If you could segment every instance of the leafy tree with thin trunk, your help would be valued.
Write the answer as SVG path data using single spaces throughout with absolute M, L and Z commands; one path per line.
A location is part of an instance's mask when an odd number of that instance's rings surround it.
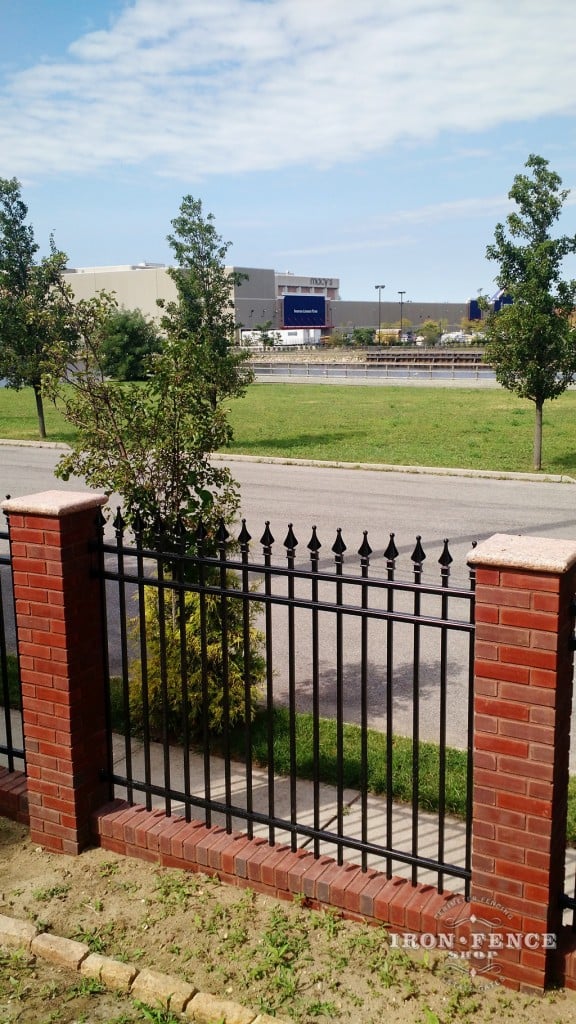
M 229 519 L 237 505 L 236 488 L 227 469 L 210 461 L 210 453 L 226 445 L 231 433 L 223 409 L 213 409 L 195 378 L 188 337 L 165 338 L 161 351 L 151 356 L 149 376 L 145 382 L 112 380 L 108 375 L 104 348 L 105 328 L 116 307 L 112 297 L 102 294 L 76 304 L 81 336 L 77 362 L 70 366 L 66 381 L 57 376 L 47 381 L 48 391 L 69 422 L 77 429 L 71 451 L 62 456 L 54 472 L 66 480 L 72 475 L 84 477 L 91 486 L 122 496 L 127 521 L 142 520 L 146 543 L 154 545 L 156 518 L 160 516 L 167 539 L 176 537 L 180 517 L 191 528 L 201 519 L 211 527 L 222 517 Z
M 64 371 L 68 359 L 74 350 L 77 337 L 72 313 L 73 305 L 71 292 L 64 282 L 63 275 L 67 261 L 66 254 L 58 250 L 50 237 L 50 255 L 37 262 L 36 257 L 39 248 L 35 241 L 32 226 L 26 223 L 28 209 L 21 197 L 21 187 L 17 179 L 0 179 L 0 377 L 5 378 L 7 386 L 18 390 L 26 386 L 32 387 L 35 396 L 40 438 L 46 438 L 43 396 L 43 377 L 48 371 L 53 375 Z
M 69 421 L 78 431 L 71 452 L 62 457 L 56 471 L 59 476 L 82 475 L 90 485 L 122 495 L 128 521 L 143 520 L 146 540 L 153 544 L 156 518 L 159 514 L 167 537 L 176 536 L 181 519 L 191 528 L 201 520 L 208 529 L 221 519 L 230 520 L 238 505 L 237 489 L 228 469 L 210 459 L 211 453 L 225 447 L 232 436 L 224 401 L 243 392 L 252 374 L 245 366 L 246 353 L 234 348 L 234 321 L 231 305 L 230 279 L 223 262 L 228 246 L 223 244 L 214 227 L 212 214 L 204 218 L 200 201 L 185 196 L 170 240 L 179 264 L 172 272 L 178 287 L 178 301 L 164 304 L 161 325 L 161 349 L 148 356 L 146 382 L 111 380 L 108 374 L 107 328 L 119 314 L 114 300 L 104 293 L 75 305 L 80 341 L 78 357 L 64 385 L 57 376 L 51 379 L 51 394 Z
M 201 201 L 188 195 L 183 198 L 178 216 L 172 221 L 173 233 L 167 236 L 177 264 L 169 270 L 178 290 L 178 302 L 159 303 L 165 309 L 161 324 L 168 337 L 185 338 L 191 363 L 190 369 L 210 406 L 215 412 L 227 398 L 240 397 L 254 377 L 249 363 L 250 353 L 235 343 L 235 326 L 232 286 L 241 284 L 244 275 L 229 270 L 224 263 L 231 243 L 225 243 L 215 229 L 213 214 L 204 215 Z
M 426 345 L 433 346 L 437 345 L 440 339 L 442 331 L 438 322 L 431 319 L 428 319 L 422 323 L 418 330 L 419 335 L 421 335 Z
M 106 326 L 115 315 L 114 300 L 104 294 L 76 305 L 81 322 L 79 358 L 64 386 L 55 379 L 53 395 L 78 433 L 71 452 L 61 458 L 56 470 L 58 476 L 82 475 L 92 485 L 122 495 L 125 517 L 142 538 L 145 548 L 160 545 L 168 557 L 164 567 L 166 579 L 182 571 L 186 580 L 198 579 L 198 569 L 193 559 L 181 564 L 173 557 L 176 551 L 199 551 L 192 537 L 197 527 L 204 553 L 215 551 L 215 532 L 221 520 L 230 521 L 238 507 L 238 491 L 228 469 L 210 457 L 232 438 L 224 400 L 242 393 L 250 377 L 233 348 L 234 323 L 230 307 L 230 282 L 224 266 L 225 250 L 209 218 L 204 220 L 199 202 L 186 198 L 176 222 L 174 241 L 180 265 L 174 272 L 180 301 L 164 306 L 161 351 L 149 355 L 146 382 L 112 380 L 107 374 Z M 246 629 L 244 602 L 219 599 L 208 601 L 193 591 L 179 601 L 175 587 L 161 593 L 152 585 L 145 592 L 145 613 L 137 628 L 146 632 L 147 663 L 131 665 L 130 708 L 134 727 L 147 722 L 153 734 L 166 728 L 175 736 L 185 720 L 193 734 L 206 717 L 215 732 L 253 714 L 264 667 L 260 635 L 254 626 L 255 606 L 251 601 Z M 207 566 L 203 582 L 220 581 L 219 570 Z M 223 629 L 228 643 L 228 667 L 223 668 Z M 229 591 L 238 587 L 231 572 L 225 580 Z
M 495 242 L 486 248 L 487 258 L 500 264 L 496 280 L 499 287 L 512 301 L 495 312 L 489 312 L 484 327 L 486 346 L 485 358 L 494 368 L 498 382 L 522 398 L 530 399 L 535 405 L 533 467 L 540 471 L 542 463 L 542 414 L 545 401 L 560 397 L 576 375 L 576 332 L 573 321 L 576 281 L 562 279 L 562 265 L 565 257 L 576 252 L 576 235 L 555 237 L 551 233 L 569 193 L 558 174 L 548 169 L 548 160 L 532 154 L 525 164 L 530 173 L 516 175 L 509 196 L 518 208 L 507 217 L 508 233 L 500 222 L 495 228 Z

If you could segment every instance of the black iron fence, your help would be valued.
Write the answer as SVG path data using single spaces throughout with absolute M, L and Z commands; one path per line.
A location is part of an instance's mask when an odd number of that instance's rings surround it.
M 425 553 L 418 537 L 406 579 L 398 579 L 394 534 L 383 552 L 373 552 L 366 533 L 357 554 L 350 557 L 340 530 L 327 557 L 315 526 L 304 553 L 290 525 L 282 545 L 276 545 L 268 522 L 256 551 L 244 521 L 238 536 L 232 539 L 223 525 L 211 541 L 201 531 L 169 545 L 160 528 L 153 546 L 146 546 L 138 525 L 129 536 L 119 512 L 114 542 L 100 542 L 106 608 L 110 703 L 109 780 L 113 794 L 224 827 L 322 853 L 410 877 L 413 882 L 431 880 L 442 890 L 446 878 L 466 891 L 470 874 L 472 695 L 474 619 L 474 579 L 459 587 L 450 583 L 451 554 L 445 541 L 436 582 L 428 582 L 424 571 Z
M 25 765 L 25 755 L 22 737 L 22 724 L 20 690 L 20 682 L 17 659 L 10 548 L 8 529 L 0 529 L 0 765 L 6 766 L 11 773 L 18 767 L 21 771 Z

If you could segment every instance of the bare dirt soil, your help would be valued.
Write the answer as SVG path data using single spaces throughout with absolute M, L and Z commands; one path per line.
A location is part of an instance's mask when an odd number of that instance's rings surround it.
M 186 980 L 200 990 L 300 1024 L 324 1020 L 352 1024 L 443 1024 L 455 1021 L 493 1022 L 514 1021 L 529 1024 L 565 1024 L 576 1021 L 576 995 L 559 991 L 540 997 L 521 996 L 493 983 L 471 982 L 445 953 L 413 953 L 393 948 L 386 930 L 341 920 L 336 914 L 313 911 L 296 900 L 293 904 L 276 901 L 245 889 L 232 888 L 206 876 L 165 869 L 93 848 L 76 858 L 46 853 L 29 841 L 26 828 L 0 818 L 0 914 L 34 922 L 38 928 L 87 943 L 92 950 Z M 17 952 L 0 949 L 0 1023 L 75 1024 L 85 1021 L 124 1024 L 145 1020 L 166 1024 L 182 1019 L 156 1007 L 139 1006 L 127 997 L 108 991 L 72 972 L 61 970 Z

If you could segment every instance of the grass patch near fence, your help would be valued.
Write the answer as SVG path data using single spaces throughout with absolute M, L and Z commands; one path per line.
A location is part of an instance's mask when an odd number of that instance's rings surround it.
M 455 388 L 372 385 L 253 384 L 243 398 L 230 402 L 230 421 L 234 431 L 234 442 L 227 451 L 242 454 L 344 462 L 491 470 L 497 472 L 532 471 L 534 405 L 499 388 Z M 576 476 L 576 391 L 569 391 L 555 401 L 545 403 L 543 433 L 543 472 Z M 32 389 L 17 391 L 0 387 L 0 439 L 38 440 L 38 429 Z M 70 443 L 75 433 L 50 403 L 46 403 L 48 441 Z
M 437 811 L 439 806 L 440 780 L 440 750 L 437 744 L 421 741 L 418 752 L 418 805 L 422 810 Z M 395 802 L 412 803 L 414 771 L 414 746 L 411 739 L 395 735 L 392 748 L 392 794 Z M 466 817 L 466 795 L 467 757 L 464 751 L 446 748 L 445 811 L 461 817 Z M 362 734 L 360 726 L 345 723 L 342 732 L 342 781 L 345 788 L 361 791 L 363 787 Z M 337 724 L 334 719 L 320 719 L 318 725 L 318 776 L 321 783 L 336 786 L 338 779 L 338 747 Z M 384 733 L 374 730 L 367 730 L 366 787 L 369 792 L 378 795 L 385 794 L 387 789 L 387 741 Z M 314 720 L 311 713 L 298 713 L 295 717 L 296 755 L 295 774 L 302 779 L 314 779 Z M 279 775 L 288 776 L 291 772 L 290 741 L 290 718 L 287 708 L 275 707 L 272 713 L 272 720 L 274 769 Z M 260 766 L 268 765 L 268 746 L 269 714 L 263 709 L 257 713 L 251 728 L 253 759 Z M 244 728 L 233 733 L 231 745 L 234 756 L 245 758 L 246 732 Z

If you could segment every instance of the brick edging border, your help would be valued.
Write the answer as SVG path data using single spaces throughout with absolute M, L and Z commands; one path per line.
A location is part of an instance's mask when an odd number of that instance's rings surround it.
M 99 981 L 107 988 L 124 994 L 182 1015 L 189 1019 L 216 1022 L 225 1018 L 238 1024 L 288 1024 L 282 1021 L 246 1008 L 236 1002 L 203 992 L 173 976 L 113 959 L 98 953 L 92 953 L 87 944 L 49 933 L 41 933 L 32 923 L 0 915 L 0 946 L 23 950 L 50 963 Z

